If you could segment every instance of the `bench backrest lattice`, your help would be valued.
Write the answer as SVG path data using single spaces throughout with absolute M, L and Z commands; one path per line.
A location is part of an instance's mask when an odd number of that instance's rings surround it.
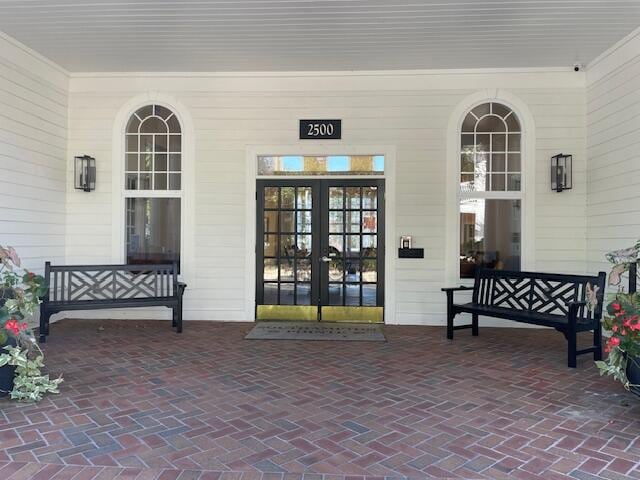
M 174 297 L 178 287 L 177 264 L 164 264 L 160 265 L 119 265 L 59 266 L 45 265 L 45 278 L 49 286 L 48 302 L 64 304 L 69 303 L 122 301 L 138 299 L 163 298 L 169 298 Z
M 594 309 L 584 306 L 579 306 L 576 319 L 580 322 L 590 322 L 601 317 L 603 292 L 598 290 L 602 289 L 601 280 L 598 276 L 571 275 L 529 272 L 519 272 L 485 269 L 479 268 L 476 272 L 476 280 L 474 284 L 473 303 L 489 307 L 503 308 L 544 315 L 552 315 L 566 318 L 569 313 L 569 302 L 588 302 L 588 287 L 596 291 L 598 302 Z

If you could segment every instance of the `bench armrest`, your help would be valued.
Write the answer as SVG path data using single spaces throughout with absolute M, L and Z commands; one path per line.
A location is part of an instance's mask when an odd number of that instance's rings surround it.
M 584 301 L 571 301 L 566 304 L 568 308 L 577 308 L 586 306 L 588 304 Z
M 459 286 L 457 287 L 451 287 L 441 288 L 441 291 L 446 292 L 465 291 L 473 290 L 475 288 L 472 286 Z
M 184 291 L 187 287 L 187 285 L 185 282 L 181 282 L 179 281 L 177 285 L 178 285 L 178 292 L 180 296 L 182 296 L 184 292 Z

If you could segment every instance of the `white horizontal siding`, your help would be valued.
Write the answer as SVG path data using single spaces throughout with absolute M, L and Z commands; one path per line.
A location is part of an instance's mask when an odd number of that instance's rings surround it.
M 59 263 L 65 262 L 65 244 L 66 172 L 68 78 L 65 73 L 33 52 L 5 37 L 0 36 L 0 245 L 10 245 L 16 248 L 26 267 L 41 272 L 46 260 Z
M 640 237 L 640 44 L 640 29 L 620 42 L 594 62 L 589 71 L 587 91 L 588 155 L 588 176 L 587 189 L 588 255 L 590 270 L 608 270 L 609 266 L 604 257 L 605 253 L 617 249 L 632 246 Z
M 336 154 L 345 145 L 389 144 L 396 146 L 396 216 L 386 220 L 394 223 L 397 235 L 412 234 L 416 245 L 425 248 L 425 259 L 397 259 L 394 288 L 396 297 L 396 322 L 416 324 L 441 324 L 444 320 L 444 299 L 440 289 L 444 284 L 445 269 L 446 145 L 448 120 L 456 104 L 479 88 L 506 88 L 522 99 L 532 111 L 537 129 L 536 174 L 536 269 L 582 273 L 585 269 L 586 231 L 585 93 L 582 74 L 497 74 L 379 75 L 222 76 L 182 75 L 171 76 L 81 75 L 71 79 L 69 105 L 69 155 L 88 153 L 98 158 L 98 189 L 90 194 L 72 191 L 70 165 L 68 175 L 66 247 L 68 263 L 111 261 L 111 225 L 118 220 L 111 215 L 112 134 L 116 113 L 130 98 L 147 91 L 165 92 L 184 104 L 193 118 L 195 133 L 195 283 L 188 288 L 184 314 L 188 319 L 246 320 L 245 221 L 245 158 L 248 145 L 297 144 L 298 119 L 314 117 L 342 118 L 344 140 L 334 143 Z M 561 151 L 574 154 L 574 190 L 559 194 L 549 191 L 549 157 Z M 108 313 L 112 316 L 150 315 L 128 311 Z M 161 310 L 152 315 L 166 316 Z

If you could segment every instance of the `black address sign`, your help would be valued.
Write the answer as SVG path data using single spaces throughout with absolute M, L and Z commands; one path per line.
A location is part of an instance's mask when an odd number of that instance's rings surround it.
M 299 139 L 341 139 L 341 120 L 299 120 Z

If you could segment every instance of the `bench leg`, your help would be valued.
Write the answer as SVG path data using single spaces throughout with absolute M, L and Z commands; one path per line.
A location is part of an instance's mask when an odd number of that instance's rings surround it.
M 567 332 L 568 350 L 568 368 L 576 368 L 577 362 L 577 334 L 575 329 L 570 328 Z
M 594 335 L 593 333 L 594 341 L 594 345 L 595 349 L 594 352 L 594 361 L 602 360 L 602 329 L 600 323 L 598 322 L 594 329 Z
M 49 333 L 49 322 L 51 315 L 47 310 L 41 309 L 40 319 L 39 334 L 39 343 L 46 343 L 46 337 Z
M 453 311 L 453 292 L 447 290 L 447 331 L 446 333 L 447 339 L 451 340 L 453 339 L 454 325 L 454 320 L 455 314 Z
M 174 308 L 173 311 L 174 325 L 176 328 L 176 332 L 181 334 L 182 330 L 182 305 L 180 302 L 179 306 Z
M 474 336 L 478 336 L 478 314 L 472 314 L 472 335 Z

